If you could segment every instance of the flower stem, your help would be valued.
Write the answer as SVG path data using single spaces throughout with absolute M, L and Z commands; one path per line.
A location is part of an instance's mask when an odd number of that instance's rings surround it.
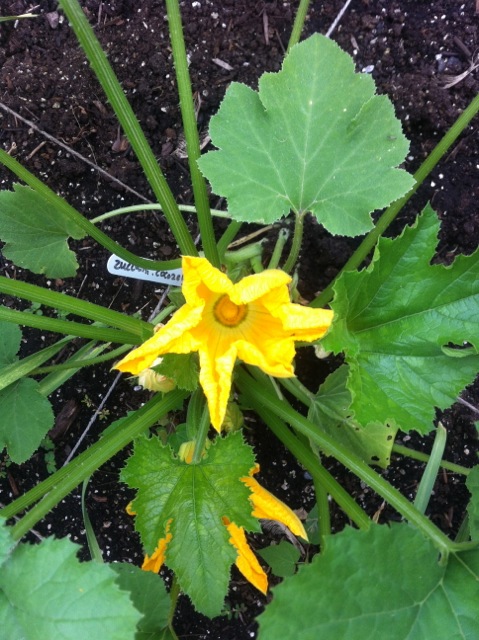
M 309 304 L 313 307 L 322 307 L 329 303 L 334 294 L 334 284 L 343 272 L 354 270 L 363 262 L 380 237 L 424 181 L 479 110 L 479 95 L 477 95 L 460 115 L 437 145 L 421 165 L 413 176 L 416 181 L 415 185 L 406 195 L 389 206 L 379 219 L 374 229 L 368 234 L 331 283 L 323 290 L 321 294 Z
M 307 212 L 302 212 L 300 213 L 295 213 L 295 225 L 291 249 L 283 269 L 286 273 L 290 273 L 295 265 L 298 259 L 303 237 L 304 227 L 304 218 Z

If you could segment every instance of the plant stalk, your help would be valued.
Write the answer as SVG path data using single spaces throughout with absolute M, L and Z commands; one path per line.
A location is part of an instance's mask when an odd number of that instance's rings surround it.
M 139 161 L 155 195 L 162 207 L 169 225 L 183 255 L 197 256 L 198 252 L 170 189 L 135 115 L 115 74 L 82 9 L 78 0 L 59 0 L 60 5 L 65 13 L 113 109 Z
M 290 38 L 287 49 L 287 52 L 289 52 L 292 46 L 298 43 L 303 29 L 307 13 L 309 8 L 310 0 L 301 0 L 296 14 Z
M 302 212 L 300 213 L 295 213 L 295 226 L 293 235 L 292 244 L 289 255 L 283 268 L 286 273 L 290 273 L 294 267 L 298 259 L 303 238 L 304 228 L 304 218 L 307 212 Z
M 298 413 L 284 402 L 278 402 L 276 397 L 272 395 L 270 391 L 253 382 L 252 378 L 238 367 L 237 378 L 237 383 L 242 391 L 247 393 L 249 399 L 253 401 L 257 411 L 259 406 L 263 406 L 288 423 L 296 430 L 308 438 L 327 454 L 334 457 L 369 486 L 400 513 L 403 517 L 414 525 L 439 548 L 442 554 L 446 555 L 455 549 L 455 544 L 427 518 L 423 515 L 397 490 L 359 458 L 348 451 L 342 445 L 326 434 L 319 431 L 308 420 Z
M 180 101 L 180 106 L 186 142 L 188 160 L 201 238 L 205 256 L 214 267 L 220 268 L 220 260 L 213 227 L 206 182 L 198 166 L 197 161 L 201 156 L 199 137 L 196 121 L 196 117 L 191 86 L 180 12 L 178 0 L 166 0 L 166 4 L 172 50 Z

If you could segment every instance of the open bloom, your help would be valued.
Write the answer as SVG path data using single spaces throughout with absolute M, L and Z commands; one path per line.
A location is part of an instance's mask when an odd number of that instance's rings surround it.
M 252 515 L 258 518 L 278 521 L 287 526 L 293 534 L 307 540 L 307 535 L 301 522 L 294 512 L 285 504 L 264 488 L 251 476 L 259 471 L 259 465 L 251 470 L 250 475 L 241 479 L 251 490 L 250 500 L 253 506 Z M 248 544 L 244 529 L 224 516 L 222 520 L 230 535 L 229 541 L 235 548 L 237 552 L 236 566 L 248 581 L 264 594 L 266 594 L 268 586 L 267 576 Z M 146 555 L 142 567 L 145 570 L 157 573 L 166 560 L 168 543 L 173 539 L 170 531 L 171 519 L 167 523 L 165 537 L 160 539 L 156 548 L 151 556 Z M 129 513 L 133 515 L 131 509 Z
M 157 357 L 167 353 L 183 354 L 198 351 L 200 361 L 200 382 L 206 396 L 213 426 L 220 432 L 230 393 L 232 372 L 237 357 L 248 364 L 255 365 L 268 374 L 277 377 L 290 377 L 294 375 L 292 362 L 295 354 L 295 341 L 313 341 L 322 337 L 330 326 L 333 314 L 330 310 L 314 309 L 291 303 L 288 288 L 291 278 L 283 271 L 274 269 L 246 277 L 235 284 L 223 273 L 203 258 L 185 256 L 182 261 L 184 281 L 182 289 L 186 302 L 172 317 L 169 322 L 142 345 L 132 351 L 116 365 L 117 369 L 136 375 L 151 365 Z

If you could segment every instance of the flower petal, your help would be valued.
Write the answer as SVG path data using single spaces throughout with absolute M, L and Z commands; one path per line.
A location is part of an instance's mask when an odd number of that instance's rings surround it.
M 250 499 L 254 507 L 252 514 L 257 518 L 261 519 L 274 520 L 282 523 L 288 527 L 293 534 L 306 540 L 308 540 L 307 534 L 301 522 L 294 512 L 284 503 L 277 498 L 263 487 L 252 477 L 244 477 L 240 479 L 251 489 Z
M 160 539 L 155 550 L 151 556 L 145 555 L 145 557 L 141 568 L 146 571 L 151 571 L 155 573 L 158 573 L 165 561 L 166 550 L 168 543 L 172 540 L 172 535 L 169 531 L 171 522 L 171 518 L 167 523 L 166 528 L 166 533 L 165 537 Z
M 266 595 L 268 587 L 268 580 L 266 574 L 262 568 L 247 542 L 244 529 L 231 522 L 224 516 L 223 521 L 230 535 L 229 542 L 235 547 L 238 552 L 238 556 L 235 563 L 238 569 L 249 582 L 265 595 Z
M 290 331 L 295 340 L 310 341 L 316 340 L 324 336 L 331 324 L 334 315 L 332 310 L 311 308 L 297 304 L 289 303 L 278 308 L 275 314 L 282 320 L 284 329 Z
M 214 336 L 211 336 L 209 349 L 204 347 L 199 350 L 200 366 L 200 374 L 199 379 L 207 400 L 210 413 L 211 422 L 214 428 L 219 432 L 221 431 L 221 426 L 224 419 L 231 389 L 231 380 L 233 368 L 236 360 L 237 354 L 234 344 L 225 352 L 224 345 L 221 340 L 217 343 L 216 347 L 210 344 L 215 342 Z
M 198 344 L 189 331 L 201 321 L 202 307 L 194 308 L 184 305 L 171 317 L 170 321 L 139 347 L 127 354 L 114 368 L 119 370 L 137 375 L 151 366 L 157 357 L 166 353 L 189 353 L 198 349 Z
M 257 300 L 266 294 L 271 293 L 283 302 L 289 302 L 289 295 L 287 286 L 291 281 L 291 277 L 283 271 L 276 269 L 262 271 L 263 272 L 245 277 L 234 285 L 233 291 L 229 294 L 232 301 L 238 304 L 246 304 Z
M 211 265 L 205 258 L 186 256 L 182 258 L 183 279 L 182 291 L 188 304 L 195 306 L 204 298 L 199 293 L 201 294 L 202 287 L 206 287 L 210 291 L 219 294 L 227 293 L 231 291 L 234 285 L 227 275 Z

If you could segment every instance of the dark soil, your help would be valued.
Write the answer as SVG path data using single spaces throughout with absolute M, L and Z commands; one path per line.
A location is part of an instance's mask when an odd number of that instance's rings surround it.
M 445 81 L 466 71 L 479 48 L 475 3 L 452 0 L 357 0 L 351 4 L 332 37 L 355 58 L 358 70 L 371 71 L 380 92 L 389 95 L 412 143 L 405 167 L 413 173 L 479 89 L 476 71 L 449 88 L 444 88 Z M 0 25 L 0 101 L 147 199 L 154 198 L 133 153 L 122 141 L 117 121 L 55 1 L 43 0 L 38 19 Z M 163 2 L 159 0 L 114 0 L 107 2 L 84 0 L 81 4 L 103 45 L 179 203 L 191 204 L 192 197 L 186 160 L 180 155 L 182 132 Z M 255 87 L 262 71 L 279 71 L 298 2 L 235 0 L 189 0 L 182 5 L 191 76 L 197 100 L 199 124 L 204 132 L 230 81 L 240 81 Z M 472 253 L 479 241 L 479 151 L 476 119 L 397 219 L 390 232 L 396 235 L 430 200 L 442 221 L 437 259 L 449 264 L 458 253 Z M 0 109 L 2 146 L 89 218 L 121 206 L 139 203 L 139 198 L 11 114 Z M 110 277 L 106 272 L 107 252 L 88 239 L 76 244 L 80 265 L 76 279 L 45 283 L 51 288 L 129 313 L 140 309 L 146 319 L 163 291 L 149 283 Z M 89 484 L 88 511 L 106 559 L 141 563 L 141 547 L 124 510 L 131 496 L 118 482 L 118 471 L 127 455 L 127 451 L 98 471 Z M 230 615 L 210 621 L 195 613 L 187 598 L 181 598 L 175 626 L 181 638 L 243 639 L 255 637 L 255 618 L 266 601 L 234 571 L 228 603 Z M 55 462 L 59 467 L 80 438 L 115 377 L 106 367 L 77 374 L 52 400 L 58 415 L 66 406 L 71 412 L 55 440 Z M 252 422 L 249 436 L 261 462 L 263 484 L 295 508 L 312 508 L 313 492 L 310 480 L 265 428 Z M 331 236 L 311 221 L 301 259 L 299 290 L 308 300 L 334 277 L 359 241 Z M 101 228 L 124 246 L 142 256 L 165 260 L 179 253 L 163 216 L 147 213 L 106 221 Z M 458 404 L 440 416 L 449 433 L 446 458 L 469 467 L 476 463 L 477 441 L 474 411 Z M 449 473 L 439 476 L 428 515 L 451 536 L 461 522 L 468 496 L 462 479 Z M 6 504 L 47 476 L 46 451 L 41 449 L 28 464 L 17 466 L 2 460 L 1 503 Z M 79 490 L 63 501 L 36 529 L 40 535 L 66 536 L 85 544 Z M 96 440 L 107 423 L 149 398 L 122 378 L 104 406 L 110 415 L 94 422 L 81 448 Z M 406 459 L 395 459 L 385 474 L 408 496 L 413 497 L 423 467 Z M 332 461 L 329 466 L 372 516 L 382 508 L 381 500 Z M 305 33 L 326 32 L 344 3 L 340 0 L 313 4 Z M 299 357 L 296 371 L 305 384 L 315 390 L 328 372 L 308 349 Z M 15 267 L 1 258 L 1 272 L 14 279 L 44 284 L 46 280 Z M 23 0 L 3 0 L 0 15 L 26 13 L 31 5 Z M 24 353 L 29 353 L 50 338 L 25 328 Z M 479 406 L 478 380 L 462 396 L 474 406 Z M 10 188 L 14 178 L 0 167 L 1 188 Z M 412 436 L 408 443 L 428 451 L 430 442 Z M 344 515 L 335 511 L 332 522 L 336 531 L 345 524 Z M 380 514 L 381 523 L 397 516 L 386 507 Z M 4 297 L 0 303 L 21 308 L 19 301 Z M 257 537 L 253 544 L 264 547 L 270 537 Z M 191 216 L 187 221 L 194 235 L 198 231 Z M 222 203 L 212 196 L 212 205 L 220 208 Z

